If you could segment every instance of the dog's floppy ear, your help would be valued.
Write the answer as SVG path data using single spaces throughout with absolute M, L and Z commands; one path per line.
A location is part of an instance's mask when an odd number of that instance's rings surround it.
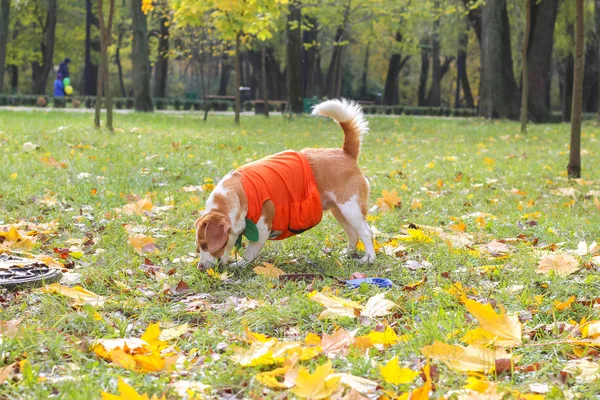
M 212 220 L 206 226 L 205 234 L 204 236 L 208 246 L 208 252 L 213 253 L 217 251 L 223 247 L 226 243 L 228 239 L 228 232 L 231 226 L 228 222 L 222 220 L 218 221 Z

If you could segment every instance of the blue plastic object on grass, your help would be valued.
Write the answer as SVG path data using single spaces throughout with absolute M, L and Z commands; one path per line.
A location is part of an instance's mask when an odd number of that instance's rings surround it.
M 346 281 L 346 284 L 351 288 L 358 289 L 362 283 L 377 286 L 381 288 L 390 288 L 394 285 L 391 280 L 384 278 L 360 278 Z

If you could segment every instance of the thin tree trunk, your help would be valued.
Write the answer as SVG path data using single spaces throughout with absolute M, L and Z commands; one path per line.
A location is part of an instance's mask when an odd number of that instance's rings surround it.
M 99 42 L 96 40 L 92 41 L 91 29 L 93 25 L 98 26 L 98 22 L 92 11 L 92 0 L 85 0 L 86 6 L 85 44 L 85 51 L 83 81 L 83 95 L 90 96 L 96 95 L 98 69 L 98 65 L 92 64 L 92 59 L 91 54 L 92 48 L 99 50 Z
M 460 108 L 461 104 L 461 99 L 460 95 L 461 91 L 461 84 L 463 93 L 464 91 L 465 102 L 469 108 L 473 108 L 473 101 L 467 74 L 466 69 L 468 36 L 466 31 L 460 31 L 458 42 L 459 48 L 457 58 L 457 74 L 456 85 L 455 104 L 455 108 Z
M 526 0 L 526 15 L 525 30 L 522 48 L 522 73 L 521 106 L 521 114 L 520 118 L 521 122 L 521 133 L 527 133 L 528 111 L 528 73 L 527 66 L 528 62 L 527 58 L 529 41 L 531 26 L 531 0 Z
M 241 99 L 240 87 L 241 85 L 241 73 L 240 50 L 241 32 L 238 32 L 236 36 L 235 51 L 235 69 L 236 77 L 235 100 L 235 123 L 239 125 L 240 123 Z
M 134 72 L 133 77 L 133 82 L 135 107 L 136 111 L 153 112 L 152 100 L 150 94 L 150 80 L 151 74 L 149 60 L 147 25 L 146 17 L 141 9 L 141 0 L 131 0 L 133 38 L 132 47 L 132 67 Z
M 317 50 L 318 52 L 317 36 L 318 32 L 317 25 L 318 23 L 316 18 L 306 16 L 306 23 L 310 29 L 304 30 L 303 35 L 304 61 L 305 67 L 304 97 L 310 98 L 317 95 L 318 74 L 320 74 L 320 67 L 317 62 L 318 58 Z
M 303 113 L 303 83 L 301 71 L 301 56 L 302 48 L 301 23 L 301 13 L 300 4 L 296 1 L 289 2 L 289 9 L 287 29 L 287 65 L 288 107 L 291 113 Z M 296 28 L 292 29 L 293 25 Z
M 595 0 L 594 3 L 595 7 L 594 12 L 595 34 L 594 36 L 598 59 L 597 62 L 599 66 L 597 71 L 598 75 L 598 82 L 597 86 L 598 94 L 597 93 L 598 99 L 597 120 L 600 121 L 600 0 Z
M 429 59 L 428 52 L 426 44 L 423 41 L 421 44 L 421 65 L 419 81 L 418 92 L 418 106 L 426 106 L 426 91 L 428 75 L 429 65 Z
M 573 54 L 569 54 L 563 61 L 564 69 L 564 73 L 562 79 L 562 91 L 561 102 L 562 120 L 565 122 L 571 122 L 571 109 L 573 98 L 573 93 L 574 61 Z
M 570 155 L 567 170 L 569 178 L 581 178 L 581 128 L 582 106 L 583 73 L 584 63 L 583 57 L 584 43 L 584 0 L 575 0 L 576 11 L 575 42 L 575 59 L 573 83 L 573 94 L 572 109 L 571 126 Z
M 228 83 L 229 83 L 229 79 L 232 68 L 230 63 L 226 54 L 223 54 L 222 61 L 221 73 L 219 83 L 219 88 L 217 92 L 218 95 L 226 95 Z
M 8 42 L 9 36 L 10 4 L 10 0 L 0 0 L 0 94 L 3 93 L 4 81 L 5 70 L 6 54 L 6 50 Z
M 46 20 L 44 27 L 44 38 L 41 46 L 43 63 L 37 70 L 33 84 L 33 94 L 44 94 L 46 91 L 47 82 L 50 72 L 53 68 L 54 64 L 53 63 L 55 36 L 55 32 L 56 26 L 58 5 L 57 0 L 47 0 L 48 7 L 47 11 Z
M 123 70 L 121 61 L 120 56 L 120 51 L 122 44 L 123 37 L 124 33 L 121 26 L 120 27 L 120 23 L 118 27 L 119 32 L 118 34 L 115 55 L 115 61 L 117 66 L 118 72 L 119 85 L 120 89 L 121 97 L 126 97 L 126 91 L 124 83 Z
M 267 85 L 266 68 L 266 49 L 263 45 L 261 51 L 260 74 L 260 78 L 261 90 L 263 98 L 264 110 L 265 117 L 269 118 L 269 97 Z
M 368 71 L 369 67 L 370 47 L 370 42 L 368 42 L 366 48 L 365 52 L 365 56 L 363 64 L 363 70 L 361 80 L 360 98 L 367 100 L 368 96 Z
M 154 97 L 159 98 L 166 98 L 167 78 L 168 78 L 169 46 L 169 7 L 168 2 L 164 1 L 160 3 L 158 11 L 160 13 L 159 22 L 158 50 L 157 51 L 157 60 L 155 64 L 155 74 Z
M 454 57 L 446 57 L 443 64 L 440 67 L 439 78 L 440 86 L 441 88 L 441 83 L 446 73 L 448 72 L 450 65 L 454 59 Z M 432 105 L 433 85 L 430 88 L 426 102 L 426 104 L 431 105 Z
M 440 56 L 439 29 L 439 18 L 434 19 L 432 41 L 432 84 L 430 89 L 429 100 L 428 102 L 430 106 L 437 107 L 441 106 L 441 81 L 442 77 L 441 73 Z M 436 1 L 436 9 L 440 4 Z
M 8 67 L 11 74 L 11 85 L 10 83 L 11 89 L 11 93 L 16 93 L 18 90 L 19 75 L 19 71 L 17 65 L 13 64 L 8 65 Z

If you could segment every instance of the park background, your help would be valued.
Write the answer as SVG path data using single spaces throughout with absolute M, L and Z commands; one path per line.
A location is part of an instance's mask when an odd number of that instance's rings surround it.
M 266 91 L 270 100 L 291 101 L 287 108 L 296 112 L 303 110 L 302 99 L 348 97 L 372 104 L 405 107 L 386 110 L 366 109 L 374 113 L 441 113 L 437 110 L 414 110 L 410 107 L 434 107 L 479 109 L 479 114 L 490 117 L 519 118 L 523 44 L 528 21 L 531 29 L 527 48 L 529 99 L 529 118 L 539 122 L 569 120 L 573 80 L 575 12 L 574 1 L 554 0 L 534 1 L 528 18 L 525 1 L 493 0 L 486 8 L 481 0 L 393 1 L 260 1 L 256 2 L 228 1 L 196 2 L 181 0 L 115 0 L 113 25 L 107 49 L 110 84 L 118 108 L 134 108 L 147 111 L 155 108 L 197 109 L 203 106 L 206 96 L 234 96 L 238 86 L 247 87 L 246 99 L 262 99 Z M 71 59 L 71 80 L 77 97 L 96 96 L 101 50 L 98 5 L 103 3 L 104 19 L 108 19 L 110 1 L 34 0 L 1 0 L 0 28 L 0 93 L 24 95 L 49 94 L 56 73 L 54 68 L 67 57 Z M 599 40 L 598 1 L 586 0 L 584 5 L 586 43 L 582 111 L 593 113 L 598 110 Z M 238 21 L 224 27 L 220 17 L 205 17 L 209 8 L 215 8 Z M 236 32 L 240 33 L 240 65 L 237 74 L 235 66 Z M 215 110 L 232 109 L 232 101 L 213 104 Z

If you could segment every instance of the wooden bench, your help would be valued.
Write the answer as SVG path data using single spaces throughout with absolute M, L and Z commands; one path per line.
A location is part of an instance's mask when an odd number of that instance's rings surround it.
M 235 96 L 219 95 L 208 95 L 204 97 L 204 120 L 206 120 L 210 108 L 211 102 L 211 101 L 216 100 L 221 100 L 234 101 L 235 103 Z
M 375 105 L 375 102 L 374 101 L 358 100 L 357 103 L 361 105 Z
M 287 101 L 285 100 L 268 100 L 269 106 L 273 106 L 278 110 L 282 112 L 284 112 L 286 107 L 287 107 Z M 264 114 L 265 112 L 265 107 L 264 100 L 252 100 L 251 103 L 254 104 L 255 110 L 255 114 Z

